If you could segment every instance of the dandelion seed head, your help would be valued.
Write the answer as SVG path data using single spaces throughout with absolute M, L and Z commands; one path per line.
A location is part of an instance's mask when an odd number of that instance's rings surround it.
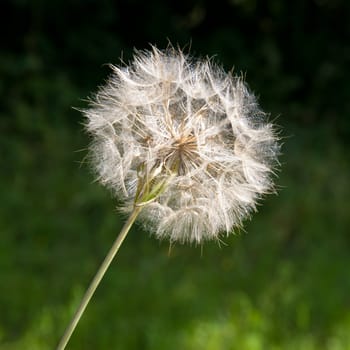
M 122 200 L 124 212 L 131 211 L 142 188 L 140 184 L 161 188 L 143 208 L 139 218 L 158 238 L 167 238 L 171 241 L 186 242 L 200 242 L 211 239 L 217 239 L 222 232 L 230 233 L 236 227 L 254 211 L 261 196 L 274 190 L 272 179 L 279 149 L 277 137 L 272 124 L 268 122 L 265 113 L 261 111 L 254 96 L 248 89 L 242 78 L 226 73 L 210 59 L 195 60 L 178 49 L 172 48 L 162 51 L 153 47 L 148 51 L 136 52 L 130 65 L 121 67 L 112 66 L 113 72 L 107 84 L 98 92 L 85 113 L 88 120 L 87 127 L 93 138 L 91 147 L 93 162 L 99 181 L 110 188 Z

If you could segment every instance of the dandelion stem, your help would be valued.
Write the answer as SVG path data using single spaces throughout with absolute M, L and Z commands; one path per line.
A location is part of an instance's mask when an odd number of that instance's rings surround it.
M 64 350 L 81 317 L 94 293 L 101 281 L 112 261 L 115 256 L 128 233 L 131 227 L 135 221 L 142 208 L 135 206 L 135 207 L 119 234 L 105 258 L 94 277 L 84 295 L 80 304 L 69 325 L 66 329 L 57 347 L 57 350 Z

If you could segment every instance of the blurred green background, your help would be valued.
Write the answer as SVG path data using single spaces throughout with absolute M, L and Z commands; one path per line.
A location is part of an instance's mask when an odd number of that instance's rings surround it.
M 3 0 L 1 4 L 0 89 L 0 149 L 1 159 L 0 182 L 0 350 L 41 350 L 54 348 L 88 284 L 125 220 L 116 211 L 116 200 L 94 180 L 84 160 L 89 140 L 82 127 L 83 117 L 75 108 L 87 107 L 86 98 L 104 82 L 110 71 L 106 64 L 129 60 L 134 49 L 149 48 L 149 42 L 163 48 L 170 41 L 181 46 L 190 44 L 193 55 L 212 55 L 228 69 L 234 68 L 238 74 L 243 73 L 262 106 L 281 127 L 284 144 L 281 157 L 282 169 L 278 179 L 279 195 L 268 197 L 252 220 L 246 223 L 245 231 L 224 239 L 226 245 L 206 244 L 202 247 L 174 246 L 169 255 L 167 242 L 159 242 L 136 226 L 131 232 L 84 315 L 67 349 L 194 350 L 327 349 L 331 350 L 350 349 L 350 190 L 349 186 L 350 94 L 350 2 L 346 0 L 265 0 L 112 1 L 80 0 Z

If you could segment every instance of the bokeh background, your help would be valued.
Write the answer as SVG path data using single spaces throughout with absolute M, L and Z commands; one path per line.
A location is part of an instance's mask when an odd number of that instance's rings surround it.
M 138 227 L 134 227 L 95 295 L 71 340 L 68 349 L 189 350 L 350 349 L 350 190 L 349 186 L 350 164 L 349 150 L 350 126 L 350 2 L 346 0 L 190 0 L 186 1 L 140 0 L 121 1 L 103 0 L 2 0 L 1 5 L 0 83 L 0 155 L 0 350 L 41 350 L 54 348 L 88 284 L 125 220 L 116 211 L 116 201 L 109 192 L 96 183 L 85 160 L 89 140 L 83 129 L 83 117 L 76 109 L 87 107 L 86 99 L 108 76 L 110 69 L 106 64 L 129 60 L 134 49 L 149 48 L 149 42 L 163 49 L 169 41 L 187 48 L 196 56 L 213 56 L 227 68 L 243 73 L 263 108 L 281 127 L 283 139 L 278 196 L 269 196 L 242 232 L 224 239 L 225 245 L 210 243 L 201 247 L 173 246 L 169 255 L 169 244 L 158 241 Z

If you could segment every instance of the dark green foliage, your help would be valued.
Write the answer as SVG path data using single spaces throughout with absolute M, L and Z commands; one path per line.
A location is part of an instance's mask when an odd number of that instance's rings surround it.
M 85 289 L 119 230 L 124 220 L 115 210 L 115 201 L 105 189 L 95 183 L 84 160 L 89 140 L 83 131 L 81 114 L 74 109 L 86 106 L 85 97 L 107 78 L 109 70 L 104 63 L 118 63 L 120 55 L 127 62 L 134 47 L 141 49 L 153 43 L 163 48 L 170 41 L 183 47 L 188 44 L 195 55 L 213 55 L 228 68 L 245 73 L 251 88 L 259 94 L 262 107 L 282 126 L 284 141 L 278 196 L 269 196 L 243 232 L 222 240 L 227 244 L 220 247 L 213 243 L 198 247 L 174 246 L 168 255 L 168 243 L 156 241 L 138 227 L 134 227 L 77 328 L 68 349 L 183 349 L 187 350 L 274 349 L 350 349 L 350 308 L 349 247 L 350 207 L 349 164 L 350 66 L 349 25 L 350 3 L 344 0 L 270 1 L 241 0 L 219 1 L 94 1 L 90 0 L 48 1 L 4 0 L 2 4 L 2 34 L 0 58 L 0 151 L 1 161 L 0 184 L 0 350 L 52 349 L 61 335 Z

